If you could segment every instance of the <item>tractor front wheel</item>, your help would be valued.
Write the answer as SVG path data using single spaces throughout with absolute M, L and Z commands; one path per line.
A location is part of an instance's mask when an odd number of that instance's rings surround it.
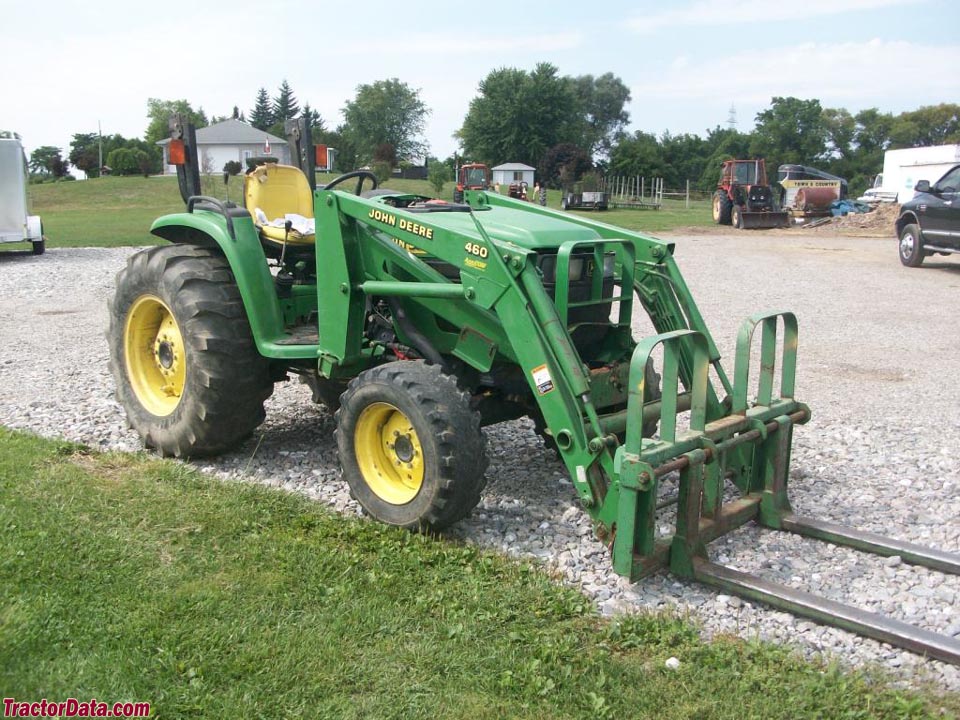
M 109 304 L 110 324 L 108 335 L 111 370 L 117 387 L 117 398 L 126 411 L 131 427 L 143 437 L 145 444 L 167 456 L 188 457 L 211 455 L 231 448 L 250 434 L 264 419 L 263 403 L 273 391 L 267 362 L 256 349 L 242 301 L 226 258 L 212 251 L 191 246 L 161 246 L 137 253 L 117 275 L 115 295 Z
M 733 204 L 726 192 L 719 190 L 713 195 L 712 213 L 713 219 L 716 224 L 728 225 L 731 224 L 731 211 Z
M 362 373 L 350 382 L 336 414 L 336 434 L 341 465 L 352 494 L 366 511 L 377 520 L 394 526 L 439 530 L 467 516 L 480 500 L 486 466 L 485 439 L 480 429 L 480 415 L 471 409 L 469 395 L 459 389 L 454 378 L 443 373 L 440 367 L 417 361 L 399 361 L 378 366 Z
M 734 205 L 730 210 L 730 224 L 737 228 L 743 228 L 743 215 L 739 205 Z

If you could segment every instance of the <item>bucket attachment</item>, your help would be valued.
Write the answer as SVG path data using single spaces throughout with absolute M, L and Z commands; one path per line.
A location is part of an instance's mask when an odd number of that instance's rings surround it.
M 751 520 L 767 527 L 796 533 L 880 555 L 899 555 L 906 562 L 960 575 L 960 556 L 824 522 L 794 516 L 786 493 L 793 426 L 809 421 L 811 411 L 793 398 L 798 334 L 796 316 L 787 312 L 749 317 L 739 331 L 733 386 L 726 415 L 707 423 L 708 342 L 704 334 L 686 329 L 649 337 L 637 345 L 631 363 L 627 432 L 624 445 L 617 450 L 615 467 L 619 469 L 619 503 L 613 541 L 614 570 L 634 580 L 664 567 L 685 577 L 831 625 L 947 662 L 960 664 L 960 641 L 709 562 L 707 543 Z M 656 346 L 663 346 L 662 398 L 660 402 L 660 438 L 642 438 L 638 419 L 649 401 L 650 389 L 645 387 L 643 369 Z M 672 538 L 656 539 L 656 512 L 666 505 L 656 498 L 660 477 L 679 470 L 676 524 Z M 750 358 L 754 332 L 759 327 L 761 331 L 759 375 L 755 401 L 749 402 Z M 677 433 L 678 383 L 681 375 L 689 391 L 689 430 Z M 783 324 L 783 336 L 779 393 L 774 393 L 778 324 Z M 742 491 L 736 500 L 723 502 L 724 483 L 729 479 Z
M 789 226 L 789 214 L 785 211 L 754 212 L 743 210 L 740 214 L 740 223 L 739 227 L 743 229 L 757 229 L 787 227 Z

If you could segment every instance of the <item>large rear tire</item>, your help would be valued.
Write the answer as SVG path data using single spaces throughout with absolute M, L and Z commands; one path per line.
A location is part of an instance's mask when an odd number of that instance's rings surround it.
M 443 373 L 439 367 L 418 361 L 399 361 L 378 366 L 362 373 L 351 381 L 336 414 L 336 436 L 343 473 L 355 498 L 370 515 L 384 523 L 407 528 L 440 530 L 466 517 L 479 501 L 485 481 L 484 473 L 487 465 L 484 436 L 480 429 L 480 415 L 471 409 L 469 395 L 459 389 L 454 378 Z
M 123 405 L 132 428 L 140 434 L 146 444 L 166 456 L 189 457 L 212 455 L 230 449 L 251 433 L 264 419 L 263 402 L 273 393 L 267 360 L 257 352 L 240 295 L 226 259 L 215 251 L 180 245 L 151 248 L 135 254 L 117 275 L 115 296 L 109 302 L 110 324 L 108 335 L 111 368 L 117 388 L 117 399 Z
M 718 190 L 714 193 L 712 207 L 712 213 L 713 219 L 716 224 L 731 225 L 731 211 L 733 204 L 726 192 L 722 190 Z

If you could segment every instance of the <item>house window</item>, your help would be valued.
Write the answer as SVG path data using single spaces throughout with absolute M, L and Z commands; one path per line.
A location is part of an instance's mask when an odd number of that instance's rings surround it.
M 523 171 L 513 171 L 513 181 L 515 182 L 519 182 L 523 181 Z

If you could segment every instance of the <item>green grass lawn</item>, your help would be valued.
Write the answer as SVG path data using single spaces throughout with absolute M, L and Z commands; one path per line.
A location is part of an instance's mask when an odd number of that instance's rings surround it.
M 557 586 L 542 571 L 474 548 L 338 516 L 303 498 L 260 487 L 204 479 L 186 465 L 134 455 L 89 453 L 78 447 L 0 428 L 0 685 L 5 696 L 25 700 L 80 698 L 151 703 L 154 718 L 791 718 L 913 718 L 960 711 L 960 697 L 908 693 L 869 683 L 863 675 L 802 662 L 779 647 L 728 639 L 703 644 L 691 624 L 667 617 L 640 616 L 615 622 L 598 620 L 577 592 Z M 671 655 L 682 661 L 677 671 L 663 666 Z
M 108 177 L 83 181 L 38 184 L 30 186 L 31 212 L 41 216 L 49 247 L 109 247 L 150 245 L 165 242 L 148 233 L 153 220 L 162 215 L 183 210 L 175 177 L 161 177 Z M 612 210 L 605 212 L 579 212 L 584 216 L 633 230 L 656 233 L 688 226 L 712 226 L 709 201 L 694 201 L 688 210 L 682 201 L 668 199 L 661 210 Z M 220 198 L 228 197 L 237 203 L 241 198 L 241 178 L 232 178 L 228 189 L 224 187 L 220 176 L 203 177 L 204 192 Z M 385 185 L 399 190 L 431 196 L 435 194 L 427 181 L 390 179 Z M 548 206 L 559 210 L 561 191 L 549 191 Z M 452 199 L 453 183 L 448 183 L 441 197 Z M 327 182 L 336 176 L 320 174 L 317 182 Z M 29 246 L 17 244 L 11 248 L 21 250 Z M 342 187 L 353 189 L 354 183 L 350 182 Z

